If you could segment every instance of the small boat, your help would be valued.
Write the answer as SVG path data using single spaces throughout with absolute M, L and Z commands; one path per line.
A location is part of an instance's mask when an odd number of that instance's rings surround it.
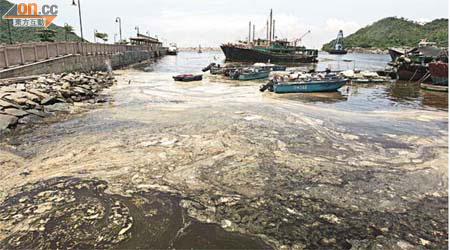
M 198 52 L 198 53 L 202 53 L 201 46 L 202 45 L 199 45 Z
M 431 84 L 421 83 L 420 85 L 421 89 L 433 91 L 444 92 L 448 92 L 448 86 L 440 85 Z
M 184 74 L 180 74 L 182 75 L 173 76 L 173 79 L 176 81 L 188 82 L 193 81 L 201 81 L 202 79 L 202 75 Z
M 262 63 L 255 63 L 253 66 L 265 71 L 285 71 L 287 67 L 283 65 L 268 64 Z
M 209 65 L 202 69 L 202 72 L 210 71 L 211 68 L 217 65 L 215 64 L 217 63 L 210 63 Z
M 168 49 L 167 54 L 170 55 L 177 55 L 178 51 L 177 45 L 175 43 L 171 43 Z
M 221 65 L 215 65 L 210 68 L 210 73 L 213 75 L 223 75 L 225 71 L 226 68 L 224 67 L 219 66 Z
M 244 81 L 249 80 L 254 80 L 268 78 L 270 73 L 269 71 L 263 71 L 256 68 L 249 68 L 247 69 L 241 69 L 233 71 L 230 72 L 230 78 L 233 80 L 240 80 Z
M 300 93 L 323 92 L 332 92 L 336 91 L 347 83 L 349 80 L 342 78 L 331 77 L 333 78 L 315 79 L 309 79 L 303 80 L 278 82 L 274 79 L 265 85 L 261 86 L 260 91 L 263 91 L 267 89 L 276 93 Z

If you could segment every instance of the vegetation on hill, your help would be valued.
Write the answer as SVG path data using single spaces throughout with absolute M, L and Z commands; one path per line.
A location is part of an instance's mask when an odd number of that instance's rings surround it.
M 11 19 L 7 20 L 1 19 L 0 22 L 0 44 L 5 43 L 9 43 L 8 20 L 10 24 L 12 42 L 14 43 L 37 42 L 41 40 L 42 36 L 39 31 L 43 28 L 21 27 L 14 27 Z M 58 26 L 54 24 L 50 24 L 48 29 L 55 31 L 54 37 L 52 37 L 52 40 L 57 41 L 65 41 L 65 31 L 64 27 Z M 6 0 L 0 0 L 0 16 L 2 16 L 14 5 Z M 67 32 L 67 41 L 79 41 L 82 39 L 72 32 Z
M 344 38 L 345 43 L 345 47 L 349 48 L 353 47 L 385 49 L 391 47 L 416 47 L 418 43 L 421 39 L 426 39 L 431 42 L 436 42 L 439 46 L 448 47 L 448 19 L 437 19 L 431 22 L 424 24 L 420 24 L 416 22 L 404 19 L 404 18 L 389 17 L 380 20 L 370 25 L 360 29 L 356 32 Z M 333 44 L 334 40 L 322 46 L 322 50 L 328 50 Z

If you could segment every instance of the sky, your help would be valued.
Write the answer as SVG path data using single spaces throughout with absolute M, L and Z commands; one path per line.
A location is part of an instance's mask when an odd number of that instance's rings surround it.
M 119 16 L 122 20 L 122 35 L 124 39 L 136 35 L 135 26 L 139 27 L 140 33 L 156 36 L 166 43 L 176 42 L 179 47 L 194 47 L 200 44 L 204 47 L 217 47 L 224 43 L 247 39 L 249 21 L 256 25 L 256 37 L 266 38 L 265 26 L 271 7 L 276 21 L 275 33 L 277 37 L 292 39 L 299 38 L 309 30 L 312 31 L 302 39 L 301 44 L 311 48 L 321 48 L 323 44 L 335 38 L 339 30 L 343 30 L 345 36 L 384 17 L 398 16 L 417 21 L 425 22 L 440 18 L 448 18 L 448 0 L 378 0 L 374 1 L 358 0 L 312 0 L 308 1 L 300 0 L 260 0 L 256 1 L 242 0 L 168 0 L 161 1 L 147 0 L 128 0 L 124 1 L 102 0 L 80 0 L 81 4 L 84 37 L 90 41 L 94 40 L 94 29 L 109 34 L 109 42 L 114 42 L 114 34 L 119 34 L 119 28 L 114 19 Z M 26 2 L 31 1 L 40 4 L 57 4 L 59 11 L 54 23 L 61 26 L 67 23 L 74 27 L 76 34 L 80 33 L 78 6 L 72 6 L 72 0 L 12 0 L 13 3 Z

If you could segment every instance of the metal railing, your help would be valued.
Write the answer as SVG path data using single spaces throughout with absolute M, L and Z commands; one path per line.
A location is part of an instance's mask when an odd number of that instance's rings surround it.
M 114 54 L 129 51 L 147 51 L 151 52 L 163 50 L 163 47 L 156 45 L 120 45 L 112 44 L 90 43 L 66 42 L 60 42 L 58 43 L 28 43 L 0 46 L 0 69 L 8 68 L 14 66 L 27 64 L 72 54 L 85 55 L 108 54 Z

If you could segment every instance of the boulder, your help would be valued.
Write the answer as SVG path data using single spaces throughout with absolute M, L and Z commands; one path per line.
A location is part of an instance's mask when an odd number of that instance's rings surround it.
M 49 97 L 45 98 L 42 100 L 40 102 L 41 105 L 49 105 L 53 104 L 57 101 L 56 98 L 57 97 L 51 96 L 47 96 Z
M 70 111 L 70 107 L 71 105 L 67 103 L 56 103 L 54 104 L 43 107 L 46 112 L 68 112 Z
M 17 117 L 22 117 L 28 115 L 28 113 L 20 109 L 12 108 L 6 108 L 8 109 L 4 109 L 2 112 L 7 114 L 10 115 Z
M 36 123 L 42 120 L 42 117 L 32 114 L 28 114 L 30 115 L 27 115 L 19 119 L 18 122 L 20 124 L 27 124 Z
M 0 99 L 0 108 L 18 108 L 20 107 L 16 105 L 6 101 L 4 101 Z
M 27 92 L 28 92 L 35 95 L 41 97 L 39 98 L 43 99 L 51 97 L 47 94 L 40 91 L 36 89 L 28 89 Z
M 40 117 L 44 117 L 46 116 L 44 112 L 34 109 L 30 109 L 25 111 L 27 112 L 27 113 L 35 115 Z
M 3 130 L 16 124 L 18 120 L 18 118 L 14 116 L 8 115 L 0 114 L 0 130 Z

